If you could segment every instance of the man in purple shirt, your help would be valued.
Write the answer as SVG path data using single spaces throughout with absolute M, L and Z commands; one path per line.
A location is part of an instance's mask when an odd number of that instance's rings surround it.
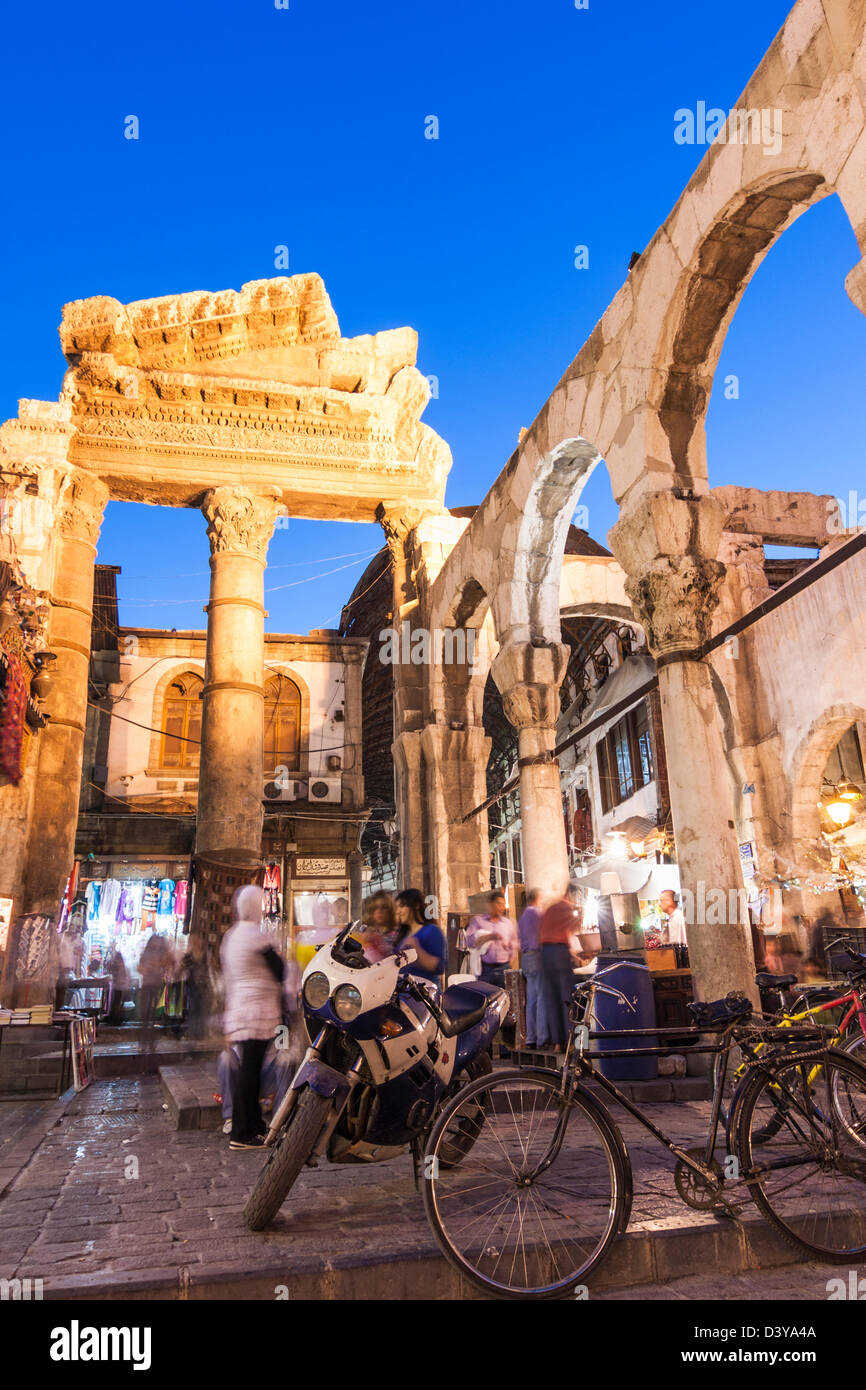
M 472 917 L 467 930 L 467 942 L 470 948 L 477 948 L 481 951 L 482 959 L 481 979 L 502 988 L 505 984 L 505 973 L 517 949 L 517 932 L 514 922 L 505 915 L 506 901 L 504 893 L 495 888 L 488 896 L 489 912 Z
M 532 889 L 527 895 L 525 908 L 518 921 L 518 932 L 520 948 L 520 964 L 526 979 L 526 1045 L 531 1048 L 548 1046 L 549 1041 L 543 990 L 543 982 L 539 933 L 540 913 L 537 906 L 541 897 L 540 890 Z

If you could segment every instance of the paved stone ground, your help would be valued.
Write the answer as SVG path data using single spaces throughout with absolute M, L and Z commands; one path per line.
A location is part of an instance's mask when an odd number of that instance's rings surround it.
M 398 1259 L 438 1261 L 440 1289 L 443 1265 L 429 1230 L 407 1157 L 372 1166 L 323 1167 L 304 1171 L 272 1231 L 250 1234 L 242 1224 L 242 1206 L 263 1159 L 259 1153 L 233 1153 L 221 1133 L 173 1130 L 157 1077 L 97 1081 L 65 1105 L 15 1101 L 0 1109 L 0 1166 L 5 1142 L 11 1162 L 24 1160 L 21 1170 L 0 1200 L 0 1277 L 43 1278 L 47 1291 L 74 1288 L 104 1296 L 107 1284 L 121 1297 L 146 1284 L 201 1288 L 210 1281 L 232 1282 L 237 1297 L 272 1297 L 275 1268 L 322 1278 L 338 1264 L 356 1266 L 359 1292 L 326 1292 L 325 1296 L 364 1296 L 363 1267 Z M 707 1232 L 705 1217 L 684 1207 L 674 1192 L 671 1157 L 623 1112 L 618 1115 L 632 1155 L 636 1191 L 630 1232 L 674 1231 L 681 1240 L 696 1222 Z M 678 1141 L 697 1142 L 705 1129 L 707 1103 L 647 1106 L 648 1113 Z M 779 1278 L 744 1286 L 744 1297 L 791 1298 L 794 1270 L 772 1271 Z M 728 1289 L 698 1292 L 672 1285 L 652 1293 L 645 1285 L 617 1297 L 731 1297 Z M 795 1275 L 804 1297 L 824 1298 L 827 1275 L 803 1268 Z M 258 1292 L 236 1292 L 240 1281 L 252 1279 L 261 1270 L 263 1285 Z
M 759 1270 L 737 1275 L 726 1274 L 721 1278 L 712 1272 L 671 1281 L 663 1285 L 646 1285 L 606 1290 L 593 1294 L 593 1301 L 722 1301 L 827 1301 L 829 1280 L 841 1278 L 848 1283 L 848 1269 L 833 1265 L 808 1263 L 799 1265 Z

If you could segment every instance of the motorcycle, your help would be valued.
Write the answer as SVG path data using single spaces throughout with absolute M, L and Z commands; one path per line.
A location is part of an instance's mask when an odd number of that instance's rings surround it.
M 310 1046 L 273 1118 L 264 1142 L 270 1153 L 243 1212 L 247 1227 L 260 1231 L 272 1221 L 305 1165 L 315 1167 L 322 1156 L 332 1163 L 381 1162 L 411 1150 L 417 1171 L 426 1138 L 442 1106 L 461 1086 L 493 1069 L 489 1049 L 510 1007 L 506 991 L 475 979 L 457 978 L 440 994 L 438 987 L 406 970 L 417 957 L 410 948 L 371 965 L 353 933 L 359 924 L 351 923 L 330 943 L 321 947 L 303 972 L 301 992 Z M 444 1161 L 455 1167 L 471 1148 L 485 1120 L 482 1112 L 462 1117 L 444 1152 Z

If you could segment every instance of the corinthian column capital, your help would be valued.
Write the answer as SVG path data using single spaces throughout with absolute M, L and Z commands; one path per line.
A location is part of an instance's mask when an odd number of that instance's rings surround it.
M 207 532 L 212 554 L 231 552 L 249 556 L 264 563 L 279 507 L 278 499 L 271 494 L 224 486 L 209 490 L 201 506 L 207 522 Z
M 57 525 L 61 536 L 65 539 L 82 540 L 96 548 L 105 506 L 109 496 L 108 489 L 100 479 L 89 474 L 77 472 L 70 475 L 63 486 L 58 504 Z
M 625 587 L 639 620 L 646 631 L 649 647 L 655 657 L 700 648 L 710 637 L 710 619 L 719 602 L 719 589 L 726 567 L 719 561 L 698 557 L 672 556 L 659 558 L 641 575 L 626 580 Z
M 564 677 L 570 653 L 568 647 L 562 644 L 545 644 L 536 646 L 531 643 L 506 644 L 497 655 L 491 666 L 491 673 L 502 697 L 504 710 L 509 721 L 518 731 L 533 729 L 554 729 L 560 712 L 559 688 Z

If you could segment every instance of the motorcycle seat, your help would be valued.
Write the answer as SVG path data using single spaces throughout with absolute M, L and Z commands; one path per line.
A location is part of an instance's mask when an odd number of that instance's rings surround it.
M 460 984 L 447 986 L 443 994 L 440 1009 L 443 1022 L 443 1031 L 446 1036 L 452 1037 L 469 1030 L 483 1019 L 489 1004 L 487 995 L 476 987 Z
M 797 974 L 784 974 L 778 975 L 771 972 L 760 972 L 755 975 L 755 982 L 758 987 L 763 989 L 784 988 L 796 984 L 798 980 Z

